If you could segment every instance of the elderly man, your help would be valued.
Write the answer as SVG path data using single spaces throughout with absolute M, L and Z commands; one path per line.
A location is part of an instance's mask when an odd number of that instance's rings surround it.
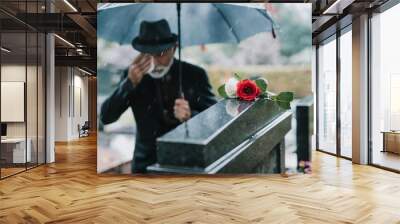
M 133 112 L 137 125 L 136 145 L 132 162 L 132 173 L 146 173 L 146 167 L 156 162 L 156 138 L 175 128 L 182 122 L 187 120 L 216 103 L 206 72 L 201 68 L 182 61 L 182 89 L 184 98 L 180 95 L 179 73 L 179 61 L 173 57 L 177 46 L 177 35 L 172 33 L 166 19 L 154 22 L 143 21 L 140 26 L 139 36 L 133 39 L 132 44 L 133 48 L 141 52 L 126 71 L 123 79 L 119 86 L 103 104 L 101 108 L 101 120 L 105 125 L 116 121 L 124 111 L 130 107 Z

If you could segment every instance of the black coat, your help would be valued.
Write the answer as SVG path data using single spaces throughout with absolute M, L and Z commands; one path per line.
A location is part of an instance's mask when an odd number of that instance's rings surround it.
M 156 152 L 156 138 L 168 132 L 178 126 L 181 123 L 174 117 L 173 108 L 176 99 L 180 98 L 179 91 L 178 61 L 175 59 L 168 73 L 162 79 L 155 79 L 148 75 L 143 76 L 142 80 L 137 86 L 133 86 L 129 79 L 126 78 L 127 74 L 127 69 L 122 81 L 119 86 L 110 97 L 108 97 L 102 105 L 100 119 L 105 125 L 116 121 L 127 108 L 131 107 L 136 121 L 137 127 L 136 143 L 132 165 L 132 172 L 146 172 L 146 166 L 153 164 L 157 161 Z M 182 87 L 185 98 L 189 103 L 191 110 L 192 117 L 216 103 L 206 72 L 199 67 L 182 61 Z

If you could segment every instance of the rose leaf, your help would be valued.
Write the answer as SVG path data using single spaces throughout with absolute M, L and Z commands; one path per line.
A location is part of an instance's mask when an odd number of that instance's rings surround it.
M 291 108 L 290 106 L 290 102 L 284 101 L 276 101 L 278 105 L 282 108 L 287 110 Z
M 224 98 L 228 98 L 228 96 L 225 90 L 225 84 L 221 85 L 218 89 L 218 92 L 220 96 Z
M 267 82 L 266 84 L 265 80 L 261 79 L 256 79 L 258 80 L 255 80 L 256 85 L 260 88 L 261 92 L 263 92 L 263 93 L 267 91 Z
M 293 99 L 294 98 L 293 93 L 294 92 L 283 92 L 279 93 L 276 97 L 276 100 L 279 101 L 286 102 L 290 103 Z
M 239 80 L 239 81 L 243 79 L 239 74 L 235 73 L 234 74 L 235 78 Z

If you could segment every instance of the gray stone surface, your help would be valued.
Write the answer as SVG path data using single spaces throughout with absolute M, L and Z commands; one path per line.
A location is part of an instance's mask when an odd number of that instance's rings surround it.
M 152 172 L 191 173 L 241 173 L 276 172 L 282 171 L 284 167 L 284 136 L 291 128 L 291 112 L 285 110 L 272 101 L 262 99 L 254 102 L 239 101 L 234 99 L 230 99 L 221 101 L 165 135 L 157 139 L 157 148 L 158 163 L 148 168 Z M 269 168 L 265 161 L 271 161 L 271 157 L 274 162 Z

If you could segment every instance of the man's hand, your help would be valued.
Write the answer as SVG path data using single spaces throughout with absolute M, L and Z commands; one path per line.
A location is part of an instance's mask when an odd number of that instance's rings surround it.
M 151 56 L 146 54 L 139 54 L 134 60 L 132 64 L 130 65 L 128 73 L 128 77 L 134 86 L 138 85 L 142 79 L 144 74 L 146 74 L 149 69 L 151 65 Z
M 191 112 L 188 101 L 184 100 L 186 99 L 180 98 L 182 99 L 176 99 L 175 101 L 174 112 L 174 116 L 181 122 L 188 120 L 191 116 Z

